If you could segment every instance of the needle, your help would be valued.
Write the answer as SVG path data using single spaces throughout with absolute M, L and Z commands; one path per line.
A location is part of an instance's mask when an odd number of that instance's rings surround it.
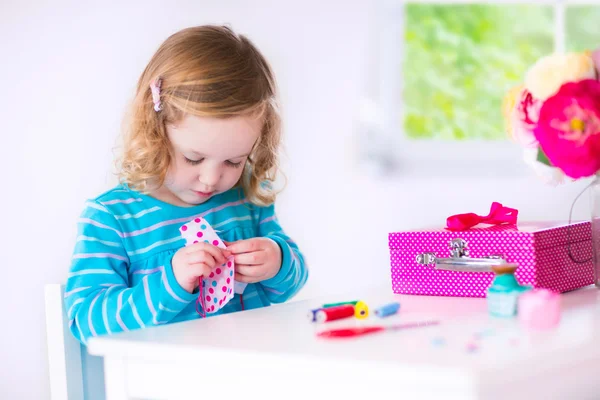
M 317 333 L 317 336 L 329 338 L 346 337 L 354 337 L 383 331 L 408 329 L 413 328 L 429 326 L 438 325 L 440 321 L 425 321 L 421 322 L 417 322 L 386 326 L 371 326 L 365 327 L 345 328 L 328 330 Z

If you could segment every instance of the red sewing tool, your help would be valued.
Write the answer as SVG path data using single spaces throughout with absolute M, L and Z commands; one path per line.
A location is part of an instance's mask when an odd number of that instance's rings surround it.
M 422 322 L 409 323 L 387 326 L 377 326 L 359 327 L 335 329 L 323 331 L 318 333 L 317 336 L 322 337 L 329 338 L 352 337 L 365 335 L 367 334 L 390 330 L 393 331 L 397 330 L 438 325 L 440 321 L 426 321 Z
M 325 322 L 351 317 L 355 315 L 355 306 L 350 304 L 320 309 L 315 313 L 315 318 L 316 322 Z

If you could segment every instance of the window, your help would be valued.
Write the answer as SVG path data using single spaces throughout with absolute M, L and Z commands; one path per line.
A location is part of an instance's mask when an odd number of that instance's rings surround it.
M 569 5 L 565 7 L 565 19 L 564 17 L 565 27 L 564 38 L 567 50 L 582 51 L 589 49 L 594 49 L 600 47 L 600 4 L 583 4 L 581 5 Z
M 555 50 L 583 51 L 600 47 L 600 5 L 557 0 L 548 0 L 543 3 L 522 1 L 488 3 L 482 2 L 461 3 L 439 0 L 435 2 L 383 1 L 378 21 L 380 46 L 377 93 L 373 98 L 381 120 L 378 131 L 365 138 L 368 158 L 385 160 L 385 164 L 422 169 L 425 164 L 439 172 L 439 163 L 458 165 L 468 169 L 475 165 L 502 163 L 520 164 L 520 150 L 506 136 L 502 112 L 502 101 L 508 89 L 522 82 L 527 69 L 536 59 Z M 378 143 L 376 150 L 372 143 Z

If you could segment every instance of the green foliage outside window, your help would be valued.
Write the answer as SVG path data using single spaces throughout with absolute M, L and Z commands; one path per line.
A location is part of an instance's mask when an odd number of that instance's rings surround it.
M 552 52 L 554 47 L 554 10 L 552 5 L 512 4 L 508 5 L 468 4 L 443 5 L 439 4 L 410 4 L 405 7 L 405 43 L 403 59 L 403 124 L 406 136 L 412 139 L 468 140 L 473 139 L 493 140 L 506 138 L 501 108 L 504 95 L 512 87 L 521 83 L 528 67 L 540 57 Z M 600 6 L 570 6 L 566 13 L 567 47 L 571 50 L 584 50 L 600 46 Z

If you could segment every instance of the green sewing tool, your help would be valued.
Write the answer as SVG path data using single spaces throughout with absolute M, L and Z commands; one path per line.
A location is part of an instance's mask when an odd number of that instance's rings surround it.
M 331 303 L 325 304 L 321 307 L 324 308 L 328 308 L 340 306 L 345 305 L 355 305 L 359 302 L 357 301 L 348 301 L 346 302 Z

